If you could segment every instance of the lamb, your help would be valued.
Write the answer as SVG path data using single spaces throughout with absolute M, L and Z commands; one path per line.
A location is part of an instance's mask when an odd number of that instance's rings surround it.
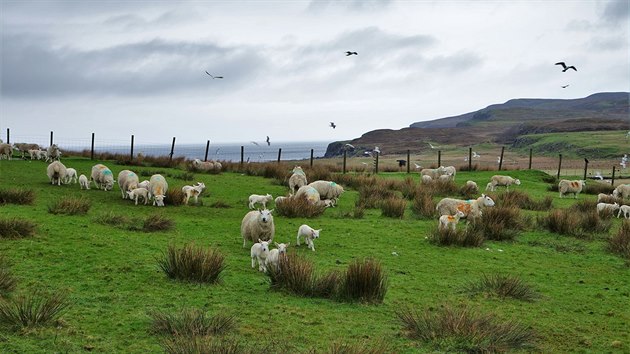
M 262 195 L 253 194 L 249 196 L 249 208 L 251 209 L 255 209 L 255 204 L 257 203 L 261 203 L 266 210 L 266 204 L 267 202 L 271 202 L 273 199 L 272 195 L 268 194 L 264 195 Z
M 66 177 L 66 167 L 60 161 L 55 161 L 48 165 L 47 170 L 47 174 L 49 179 L 53 185 L 56 184 L 59 186 L 61 185 L 62 181 L 64 181 Z
M 14 148 L 18 150 L 21 154 L 21 156 L 24 160 L 26 153 L 29 153 L 29 157 L 30 155 L 32 160 L 32 155 L 30 154 L 30 150 L 39 150 L 40 148 L 38 144 L 20 143 L 16 143 L 15 145 L 14 143 Z
M 243 240 L 243 248 L 245 248 L 247 240 L 253 241 L 257 240 L 272 241 L 275 234 L 275 227 L 272 214 L 273 210 L 263 209 L 265 210 L 257 210 L 248 212 L 244 217 L 241 224 L 241 233 Z
M 305 224 L 304 224 L 299 227 L 297 235 L 297 246 L 300 246 L 300 237 L 304 237 L 308 249 L 309 247 L 312 251 L 316 251 L 315 250 L 313 239 L 319 238 L 322 229 L 316 230 Z
M 559 181 L 559 185 L 558 186 L 560 198 L 562 198 L 565 194 L 572 193 L 574 194 L 574 198 L 577 199 L 579 194 L 582 190 L 586 183 L 586 181 L 582 180 L 563 180 L 565 179 Z
M 77 183 L 77 173 L 76 169 L 72 168 L 67 168 L 66 171 L 66 176 L 63 183 L 66 184 L 68 184 L 72 182 Z
M 444 167 L 440 166 L 439 168 L 435 169 L 423 169 L 420 171 L 420 175 L 423 176 L 428 176 L 435 180 L 439 178 L 439 176 L 444 174 Z
M 296 191 L 295 197 L 299 197 L 302 195 L 306 195 L 307 200 L 312 203 L 317 203 L 320 199 L 320 195 L 318 191 L 314 188 L 309 185 L 305 185 L 307 186 L 300 187 L 297 192 Z
M 472 216 L 473 218 L 482 217 L 482 207 L 491 207 L 495 205 L 494 201 L 483 193 L 482 196 L 476 199 L 470 200 L 463 200 L 451 198 L 444 198 L 436 205 L 436 209 L 440 215 L 453 215 L 457 214 L 457 211 L 462 211 L 465 215 L 464 217 Z
M 612 194 L 615 198 L 618 198 L 625 199 L 630 197 L 630 184 L 622 184 L 615 188 L 615 189 Z
M 428 175 L 422 175 L 421 178 L 422 183 L 425 184 L 431 183 L 433 180 L 434 179 L 430 176 Z
M 446 175 L 451 176 L 451 178 L 454 182 L 456 173 L 456 169 L 454 166 L 450 166 L 442 167 L 442 166 L 438 169 L 441 174 L 442 175 Z
M 518 185 L 522 184 L 521 183 L 519 179 L 515 179 L 509 176 L 499 175 L 495 175 L 491 177 L 491 182 L 487 185 L 486 190 L 490 189 L 491 191 L 495 191 L 497 186 L 506 186 L 506 190 L 510 191 L 509 190 L 509 186 L 513 184 Z
M 194 159 L 192 163 L 192 166 L 199 170 L 206 171 L 218 170 L 219 172 L 222 168 L 222 167 L 221 163 L 217 162 L 207 161 L 202 161 L 198 159 Z
M 307 179 L 304 172 L 300 166 L 296 166 L 292 171 L 294 173 L 290 176 L 289 181 L 289 187 L 292 193 L 296 193 L 299 188 L 308 184 Z
M 454 180 L 454 176 L 452 175 L 446 174 L 438 176 L 440 177 L 437 179 L 442 182 L 446 182 Z
M 449 215 L 441 215 L 439 219 L 439 221 L 438 228 L 441 230 L 451 228 L 453 231 L 456 230 L 456 226 L 460 219 L 460 218 L 465 217 L 464 211 L 458 210 L 455 216 Z
M 480 192 L 479 191 L 478 185 L 474 181 L 470 180 L 466 182 L 465 186 L 471 190 L 471 192 L 476 193 Z
M 193 186 L 187 185 L 181 188 L 185 196 L 184 199 L 184 204 L 186 204 L 187 205 L 190 198 L 193 197 L 194 199 L 195 205 L 198 201 L 198 196 L 204 191 L 206 187 L 204 183 L 202 182 L 198 182 L 197 184 Z
M 164 206 L 164 200 L 166 197 L 166 193 L 168 189 L 168 183 L 162 175 L 158 174 L 155 174 L 150 177 L 148 192 L 148 198 L 154 200 L 152 205 Z
M 114 184 L 114 180 L 112 172 L 109 168 L 102 164 L 97 164 L 92 167 L 91 174 L 91 179 L 95 185 L 99 189 L 104 189 L 106 192 L 112 189 Z
M 139 183 L 138 184 L 138 188 L 146 188 L 148 191 L 148 189 L 150 182 L 147 180 L 145 180 Z
M 333 200 L 336 202 L 341 195 L 344 191 L 344 188 L 340 185 L 336 183 L 331 181 L 318 180 L 307 185 L 317 190 L 319 194 L 321 199 L 328 199 Z
M 48 147 L 47 152 L 47 161 L 50 160 L 52 161 L 59 160 L 62 153 L 56 144 L 52 144 L 52 145 Z
M 118 175 L 117 180 L 121 193 L 123 199 L 126 199 L 128 197 L 127 192 L 132 190 L 138 187 L 139 179 L 137 174 L 132 171 L 128 170 L 121 170 Z
M 255 265 L 258 261 L 259 271 L 266 272 L 267 268 L 266 267 L 266 261 L 269 255 L 269 241 L 261 241 L 259 238 L 258 242 L 253 244 L 250 250 L 251 264 L 252 268 L 255 268 Z
M 0 159 L 5 158 L 8 160 L 12 160 L 13 148 L 11 144 L 2 143 L 1 145 L 0 143 Z
M 620 209 L 620 206 L 615 202 L 614 204 L 604 203 L 598 203 L 597 205 L 597 209 L 598 213 L 606 212 L 610 212 L 613 213 Z
M 617 216 L 618 219 L 623 212 L 624 218 L 629 219 L 630 217 L 630 206 L 628 205 L 621 205 Z
M 89 182 L 87 178 L 84 174 L 81 174 L 78 179 L 81 189 L 85 189 L 88 190 L 90 189 L 89 184 Z
M 29 149 L 28 152 L 29 155 L 31 160 L 39 160 L 40 158 L 40 154 L 41 150 L 37 149 Z
M 144 201 L 144 205 L 147 205 L 149 200 L 148 191 L 146 188 L 135 188 L 130 191 L 126 191 L 126 193 L 129 199 L 135 201 L 135 205 L 138 205 L 138 200 L 141 196 Z
M 265 262 L 266 267 L 268 268 L 272 265 L 276 270 L 278 268 L 279 264 L 279 259 L 281 255 L 284 256 L 286 255 L 286 250 L 290 243 L 285 244 L 283 243 L 277 244 L 279 243 L 275 243 L 276 249 L 274 249 L 270 250 Z

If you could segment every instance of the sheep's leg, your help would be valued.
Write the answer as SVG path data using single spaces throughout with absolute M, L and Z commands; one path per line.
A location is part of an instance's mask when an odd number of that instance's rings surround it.
M 252 256 L 251 259 L 251 267 L 254 268 L 255 268 L 256 261 L 256 257 Z
M 297 246 L 300 246 L 300 236 L 298 233 L 297 238 L 297 243 L 296 241 Z

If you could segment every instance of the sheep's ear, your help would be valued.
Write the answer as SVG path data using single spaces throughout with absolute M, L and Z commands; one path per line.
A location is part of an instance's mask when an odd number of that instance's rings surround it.
M 258 242 L 261 243 L 262 243 L 261 239 L 258 239 Z
M 269 210 L 269 212 L 270 214 L 274 212 L 273 211 L 276 209 L 273 209 Z
M 262 210 L 260 209 L 258 209 L 259 213 L 262 214 Z
M 277 242 L 274 242 L 274 244 L 277 248 L 279 246 Z
M 290 243 L 289 241 L 286 245 L 287 248 L 290 244 Z
M 319 232 L 320 232 L 324 229 L 318 229 L 320 230 L 316 230 Z

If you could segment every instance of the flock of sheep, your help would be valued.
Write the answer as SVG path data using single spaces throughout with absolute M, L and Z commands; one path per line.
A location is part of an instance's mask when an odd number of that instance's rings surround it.
M 13 151 L 16 150 L 20 153 L 22 158 L 25 158 L 27 153 L 29 155 L 31 160 L 37 160 L 52 161 L 59 160 L 61 156 L 61 152 L 57 145 L 53 144 L 43 151 L 38 144 L 23 143 L 9 144 L 0 142 L 0 159 L 12 160 Z

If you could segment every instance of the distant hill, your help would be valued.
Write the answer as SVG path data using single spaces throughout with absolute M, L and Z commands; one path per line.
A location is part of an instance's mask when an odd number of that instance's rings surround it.
M 343 154 L 343 144 L 349 143 L 356 147 L 351 153 L 359 155 L 378 146 L 384 153 L 397 154 L 405 153 L 408 149 L 414 152 L 421 152 L 430 149 L 429 142 L 435 145 L 467 146 L 484 143 L 513 144 L 523 135 L 560 132 L 623 130 L 630 130 L 630 92 L 604 92 L 577 99 L 513 99 L 501 104 L 494 104 L 480 110 L 456 116 L 414 123 L 410 127 L 397 130 L 382 129 L 369 132 L 351 141 L 336 142 L 329 144 L 325 157 L 331 157 Z

